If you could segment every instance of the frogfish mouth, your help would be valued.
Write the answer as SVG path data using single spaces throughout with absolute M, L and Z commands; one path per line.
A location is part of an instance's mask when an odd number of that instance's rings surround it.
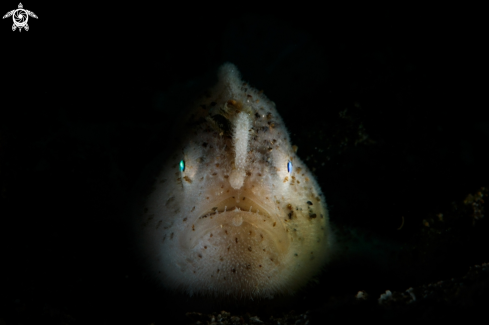
M 261 92 L 243 82 L 237 69 L 233 64 L 227 63 L 219 67 L 217 84 L 191 106 L 181 123 L 176 125 L 180 136 L 171 140 L 175 142 L 175 148 L 158 167 L 158 172 L 153 175 L 145 196 L 139 202 L 135 210 L 135 228 L 137 235 L 137 247 L 148 271 L 154 279 L 168 289 L 195 295 L 222 297 L 263 298 L 292 294 L 319 273 L 330 255 L 332 239 L 325 199 L 313 175 L 296 154 L 297 147 L 291 145 L 288 132 L 273 103 Z

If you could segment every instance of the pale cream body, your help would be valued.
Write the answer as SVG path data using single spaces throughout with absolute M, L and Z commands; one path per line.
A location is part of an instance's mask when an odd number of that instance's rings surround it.
M 149 194 L 137 208 L 135 225 L 139 238 L 139 248 L 151 275 L 167 288 L 194 294 L 251 298 L 291 294 L 318 273 L 330 255 L 332 239 L 325 199 L 315 179 L 304 163 L 296 155 L 283 122 L 273 103 L 262 94 L 242 81 L 235 66 L 228 63 L 219 68 L 217 85 L 203 98 L 196 102 L 178 128 L 178 136 L 170 140 L 179 141 L 175 150 L 161 166 Z M 182 159 L 185 163 L 185 170 L 181 172 L 179 164 Z M 292 171 L 288 170 L 288 161 L 292 163 Z

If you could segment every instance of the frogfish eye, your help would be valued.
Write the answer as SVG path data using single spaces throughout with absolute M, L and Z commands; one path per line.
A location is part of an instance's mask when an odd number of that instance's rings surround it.
M 185 161 L 183 160 L 181 160 L 179 165 L 180 169 L 181 172 L 185 171 Z
M 288 161 L 287 165 L 287 169 L 290 174 L 292 171 L 292 165 L 291 161 Z

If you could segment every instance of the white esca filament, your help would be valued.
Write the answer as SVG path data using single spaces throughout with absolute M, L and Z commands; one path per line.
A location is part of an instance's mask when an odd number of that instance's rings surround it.
M 235 168 L 232 172 L 230 176 L 230 182 L 231 186 L 235 189 L 240 189 L 244 183 L 246 162 L 248 150 L 249 136 L 249 131 L 251 127 L 251 121 L 248 115 L 244 112 L 240 112 L 236 117 L 234 121 L 233 141 L 235 153 Z

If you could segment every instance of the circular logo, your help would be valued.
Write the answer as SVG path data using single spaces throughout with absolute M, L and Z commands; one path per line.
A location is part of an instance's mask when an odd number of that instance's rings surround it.
M 27 12 L 23 9 L 16 9 L 13 15 L 14 24 L 18 27 L 22 27 L 26 25 L 28 20 L 28 16 Z

